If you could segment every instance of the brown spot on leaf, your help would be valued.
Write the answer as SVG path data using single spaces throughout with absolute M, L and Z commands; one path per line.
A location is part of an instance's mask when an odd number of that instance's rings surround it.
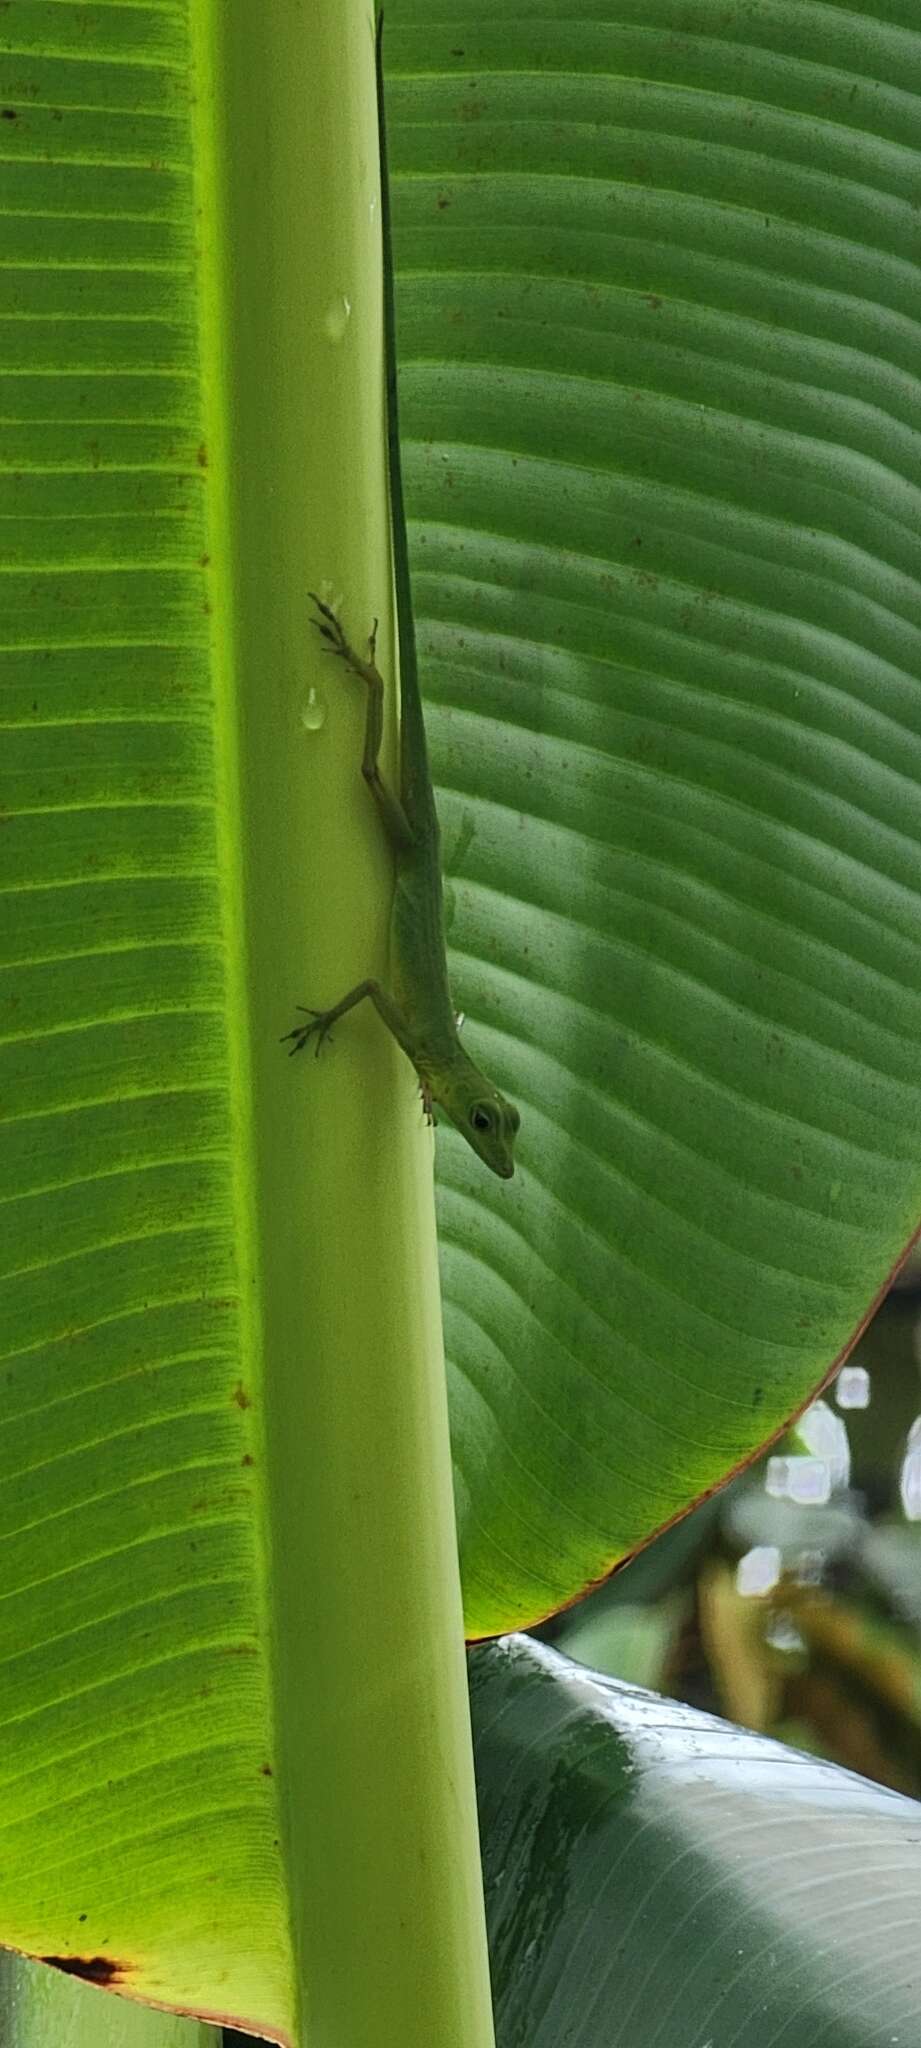
M 244 1387 L 242 1382 L 238 1381 L 233 1393 L 233 1399 L 237 1406 L 242 1410 L 248 1409 L 251 1405 L 251 1400 Z
M 106 1987 L 125 1980 L 131 1976 L 130 1967 L 125 1963 L 100 1955 L 87 1957 L 52 1955 L 45 1955 L 41 1960 L 64 1973 L 73 1975 L 100 1986 Z

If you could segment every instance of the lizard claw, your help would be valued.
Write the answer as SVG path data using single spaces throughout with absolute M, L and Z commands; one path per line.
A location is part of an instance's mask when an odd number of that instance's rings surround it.
M 342 626 L 335 610 L 316 593 L 312 591 L 308 593 L 320 616 L 311 622 L 322 636 L 329 644 L 330 650 L 344 659 L 349 659 L 349 650 Z
M 333 653 L 346 661 L 349 659 L 349 649 L 340 625 L 334 618 L 331 624 L 319 619 L 311 621 L 321 636 L 328 644 L 325 651 Z
M 291 1031 L 282 1035 L 281 1044 L 293 1039 L 289 1057 L 302 1050 L 311 1036 L 316 1036 L 315 1056 L 318 1057 L 322 1044 L 330 1035 L 330 1024 L 326 1021 L 328 1014 L 302 1005 L 295 1006 L 312 1020 L 306 1024 L 294 1027 Z
M 332 652 L 340 658 L 361 677 L 367 681 L 367 668 L 357 658 L 347 638 L 335 608 L 315 592 L 308 592 L 319 616 L 310 621 L 327 644 L 325 651 Z M 369 639 L 369 662 L 373 669 L 375 658 L 378 621 L 375 617 Z

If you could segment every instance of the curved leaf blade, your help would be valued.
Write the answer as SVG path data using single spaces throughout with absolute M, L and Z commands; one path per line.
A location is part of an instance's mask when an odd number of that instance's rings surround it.
M 579 2048 L 704 2048 L 712 2041 L 743 2048 L 786 2048 L 808 2039 L 826 2048 L 885 2048 L 913 2037 L 921 2020 L 921 1973 L 916 1936 L 921 1898 L 921 1805 L 837 1768 L 650 1693 L 584 1671 L 552 1651 L 519 1636 L 472 1653 L 471 1680 L 498 2042 L 504 2048 L 527 2041 L 535 2048 L 564 2039 Z
M 663 0 L 592 0 L 575 18 L 563 0 L 472 0 L 446 20 L 429 0 L 401 0 L 389 47 L 405 432 L 416 593 L 450 886 L 452 967 L 473 1044 L 524 1110 L 521 1175 L 509 1189 L 490 1186 L 449 1133 L 439 1149 L 440 1221 L 468 1629 L 477 1636 L 548 1611 L 597 1578 L 774 1434 L 845 1350 L 916 1226 L 921 1207 L 918 1117 L 921 604 L 917 584 L 916 181 L 921 129 L 921 38 L 898 4 L 871 13 L 776 0 L 738 16 Z

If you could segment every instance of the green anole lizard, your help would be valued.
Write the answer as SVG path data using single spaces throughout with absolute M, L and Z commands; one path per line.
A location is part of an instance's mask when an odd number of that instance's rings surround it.
M 386 785 L 379 768 L 385 686 L 375 663 L 375 624 L 366 659 L 352 650 L 333 607 L 311 592 L 318 616 L 314 622 L 328 647 L 368 689 L 362 772 L 375 801 L 395 857 L 396 877 L 390 929 L 390 987 L 370 978 L 359 982 L 329 1010 L 304 1012 L 308 1020 L 287 1034 L 293 1055 L 315 1037 L 317 1052 L 335 1022 L 367 997 L 415 1067 L 427 1115 L 438 1103 L 477 1154 L 499 1177 L 510 1178 L 514 1170 L 513 1148 L 520 1121 L 518 1110 L 490 1083 L 463 1050 L 448 982 L 443 914 L 439 829 L 428 760 L 417 664 L 399 439 L 393 263 L 382 65 L 382 11 L 378 7 L 376 23 L 377 110 L 379 124 L 388 469 L 401 685 L 398 796 Z

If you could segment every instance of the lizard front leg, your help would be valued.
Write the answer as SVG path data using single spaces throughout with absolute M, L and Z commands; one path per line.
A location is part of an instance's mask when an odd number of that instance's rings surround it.
M 317 1055 L 335 1023 L 350 1010 L 366 998 L 371 1000 L 388 1029 L 415 1065 L 416 1044 L 411 1029 L 402 1009 L 375 978 L 367 978 L 355 986 L 336 1004 L 327 1010 L 306 1010 L 308 1021 L 282 1036 L 282 1043 L 292 1040 L 291 1056 L 304 1049 L 310 1039 L 315 1037 Z

